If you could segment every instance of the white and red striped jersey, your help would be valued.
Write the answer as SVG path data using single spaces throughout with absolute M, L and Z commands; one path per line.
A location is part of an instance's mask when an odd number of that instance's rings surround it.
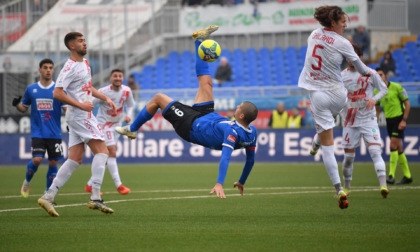
M 325 28 L 318 28 L 312 32 L 308 39 L 308 46 L 303 69 L 300 75 L 298 86 L 308 90 L 332 90 L 343 86 L 341 74 L 341 65 L 345 57 L 352 62 L 360 59 L 355 52 L 350 42 L 345 38 L 333 31 Z
M 60 87 L 64 89 L 69 97 L 77 101 L 82 103 L 86 101 L 92 101 L 91 69 L 86 59 L 83 59 L 83 62 L 79 62 L 74 60 L 70 58 L 67 61 L 61 71 L 57 79 L 56 87 Z M 92 113 L 85 111 L 73 106 L 68 106 L 66 114 L 66 120 L 69 121 L 75 120 L 86 119 L 92 117 Z
M 96 98 L 93 101 L 93 105 L 100 104 L 98 112 L 96 117 L 97 117 L 98 122 L 102 127 L 106 125 L 112 126 L 123 121 L 125 116 L 124 109 L 124 105 L 127 104 L 127 114 L 131 119 L 132 115 L 131 115 L 134 105 L 134 101 L 132 92 L 130 87 L 123 85 L 117 90 L 113 89 L 111 84 L 99 89 L 98 91 L 110 98 L 113 101 L 117 108 L 116 112 L 113 111 L 106 101 L 101 100 Z
M 355 71 L 350 70 L 350 68 L 348 68 L 342 72 L 343 82 L 345 87 L 348 91 L 348 96 L 347 94 L 348 101 L 342 112 L 343 126 L 346 127 L 358 127 L 370 124 L 371 123 L 377 123 L 376 112 L 375 108 L 368 110 L 366 107 L 367 101 L 365 100 L 372 98 L 377 102 L 385 96 L 388 90 L 385 84 L 375 70 L 371 69 L 372 75 L 369 77 L 364 76 Z M 374 97 L 374 89 L 377 88 L 379 92 Z

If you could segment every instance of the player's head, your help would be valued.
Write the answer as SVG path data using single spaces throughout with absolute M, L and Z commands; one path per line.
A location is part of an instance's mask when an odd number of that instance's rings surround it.
M 343 34 L 344 30 L 347 26 L 347 16 L 345 12 L 338 6 L 321 6 L 315 9 L 314 18 L 318 21 L 319 21 L 321 25 L 332 30 L 341 35 Z
M 86 55 L 87 51 L 87 48 L 85 39 L 83 35 L 84 34 L 82 34 L 78 32 L 71 32 L 67 34 L 66 35 L 64 39 L 65 46 L 71 51 L 75 51 L 77 53 L 82 56 Z
M 380 76 L 385 83 L 387 83 L 387 75 L 382 68 L 379 67 L 375 69 L 376 71 Z
M 248 125 L 257 118 L 258 112 L 258 110 L 256 106 L 252 103 L 248 101 L 244 101 L 244 102 L 237 106 L 237 108 L 235 112 L 235 117 L 238 122 L 238 120 Z
M 118 88 L 122 85 L 123 79 L 124 81 L 123 71 L 119 69 L 114 69 L 111 71 L 110 80 L 110 81 L 113 87 Z
M 39 66 L 40 79 L 43 80 L 50 81 L 52 78 L 54 71 L 54 64 L 52 60 L 47 58 L 40 61 Z
M 363 48 L 360 46 L 354 43 L 352 43 L 352 45 L 356 54 L 358 55 L 361 60 L 363 57 Z M 354 71 L 355 69 L 355 68 L 351 62 L 350 60 L 346 59 L 349 65 L 350 69 Z

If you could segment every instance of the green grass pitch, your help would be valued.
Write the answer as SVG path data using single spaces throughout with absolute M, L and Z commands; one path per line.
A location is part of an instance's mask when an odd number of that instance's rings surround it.
M 218 176 L 218 163 L 206 164 L 124 165 L 120 165 L 120 172 L 123 183 L 133 191 L 127 195 L 119 195 L 107 170 L 102 187 L 104 201 L 116 212 L 110 215 L 88 209 L 86 205 L 90 195 L 84 192 L 84 187 L 90 176 L 90 166 L 84 165 L 77 170 L 56 197 L 58 218 L 52 218 L 36 204 L 45 189 L 46 165 L 41 166 L 32 181 L 30 198 L 25 199 L 20 196 L 20 188 L 25 175 L 26 166 L 0 167 L 0 251 L 218 251 L 419 251 L 420 230 L 420 163 L 409 163 L 414 182 L 406 186 L 389 186 L 391 192 L 387 200 L 381 197 L 375 172 L 371 163 L 355 163 L 352 188 L 349 198 L 349 209 L 339 210 L 337 201 L 333 198 L 334 190 L 322 163 L 256 163 L 254 168 L 245 186 L 245 195 L 241 197 L 232 185 L 239 177 L 244 164 L 236 163 L 230 165 L 224 188 L 228 199 L 221 199 L 208 195 Z M 396 181 L 403 177 L 398 167 Z

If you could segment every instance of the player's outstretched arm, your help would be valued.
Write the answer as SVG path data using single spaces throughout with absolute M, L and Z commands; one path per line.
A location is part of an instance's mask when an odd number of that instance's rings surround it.
M 381 78 L 378 73 L 374 72 L 372 72 L 372 74 L 371 78 L 373 82 L 373 85 L 378 91 L 372 98 L 368 100 L 368 104 L 366 106 L 367 109 L 373 109 L 373 108 L 378 101 L 380 100 L 387 94 L 388 90 L 386 86 L 386 85 Z
M 212 193 L 216 192 L 217 197 L 222 198 L 226 198 L 226 197 L 223 190 L 223 186 L 224 182 L 227 172 L 231 155 L 233 151 L 232 147 L 223 146 L 221 159 L 219 165 L 219 173 L 216 185 L 214 187 L 209 194 L 214 194 Z
M 253 147 L 248 147 L 246 150 L 246 162 L 244 166 L 243 171 L 239 180 L 239 181 L 234 183 L 234 187 L 238 187 L 239 190 L 241 195 L 243 195 L 244 187 L 244 185 L 254 165 L 255 151 L 255 146 Z

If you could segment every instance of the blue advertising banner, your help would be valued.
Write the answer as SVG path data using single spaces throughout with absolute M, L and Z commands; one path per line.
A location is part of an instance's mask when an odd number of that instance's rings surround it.
M 140 131 L 136 140 L 130 140 L 125 137 L 120 137 L 117 146 L 117 158 L 119 163 L 165 163 L 202 162 L 218 162 L 221 154 L 220 151 L 208 149 L 197 145 L 186 142 L 179 137 L 172 131 L 163 131 L 159 132 L 153 131 Z M 319 152 L 316 156 L 311 156 L 309 152 L 313 136 L 316 132 L 312 129 L 294 129 L 276 130 L 270 129 L 262 130 L 258 130 L 258 142 L 256 152 L 256 162 L 308 162 L 321 161 L 321 156 Z M 2 148 L 0 155 L 0 165 L 25 165 L 31 158 L 31 141 L 30 134 L 0 134 L 0 144 Z M 404 151 L 407 157 L 408 161 L 420 162 L 420 158 L 419 153 L 420 149 L 419 136 L 420 128 L 407 128 L 405 132 L 404 145 Z M 344 153 L 341 147 L 342 135 L 342 130 L 338 128 L 334 130 L 335 142 L 335 152 L 338 161 L 341 161 Z M 381 134 L 383 142 L 383 156 L 386 162 L 389 160 L 389 147 L 390 141 L 385 128 L 381 128 Z M 356 151 L 356 161 L 371 161 L 367 148 L 362 141 L 362 146 Z M 235 150 L 230 161 L 237 162 L 245 162 L 245 150 Z M 66 159 L 68 155 L 68 134 L 63 134 L 63 148 Z M 88 147 L 83 162 L 90 163 L 93 156 Z

